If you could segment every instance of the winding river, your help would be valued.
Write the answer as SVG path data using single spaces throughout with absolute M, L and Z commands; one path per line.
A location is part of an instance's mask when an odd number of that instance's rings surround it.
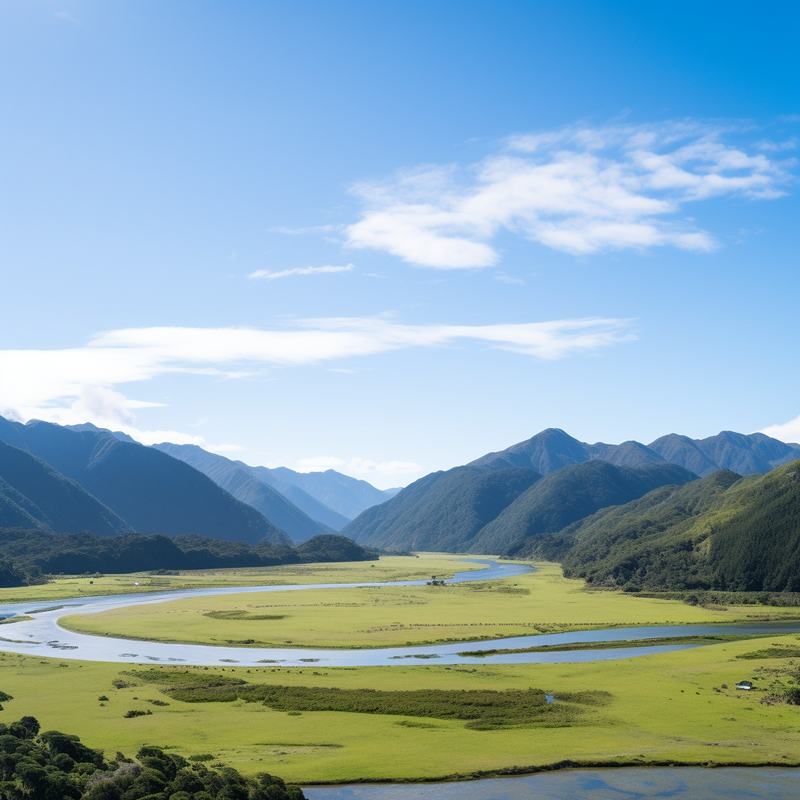
M 0 618 L 23 614 L 33 618 L 0 628 L 0 651 L 31 655 L 121 663 L 162 663 L 210 666 L 223 664 L 249 666 L 271 663 L 286 667 L 395 665 L 423 662 L 414 659 L 436 659 L 435 664 L 538 663 L 561 663 L 619 659 L 673 651 L 702 645 L 679 645 L 537 653 L 509 653 L 479 658 L 461 654 L 490 647 L 500 649 L 559 644 L 615 641 L 723 633 L 800 633 L 800 621 L 744 624 L 633 627 L 528 636 L 441 645 L 372 649 L 334 650 L 287 648 L 261 649 L 144 642 L 74 633 L 59 627 L 58 620 L 65 615 L 96 613 L 128 606 L 153 604 L 191 597 L 340 588 L 425 585 L 424 580 L 381 583 L 292 585 L 213 588 L 0 605 Z M 752 798 L 767 800 L 800 797 L 800 772 L 796 769 L 746 768 L 647 768 L 573 770 L 459 783 L 336 786 L 305 788 L 309 800 L 528 800 L 547 798 L 554 800 L 591 800 L 681 797 L 693 800 L 708 798 Z M 502 564 L 489 560 L 469 559 L 485 568 L 456 574 L 448 584 L 513 577 L 532 570 L 522 564 Z
M 550 652 L 508 653 L 482 657 L 468 656 L 469 651 L 492 649 L 512 649 L 536 646 L 728 633 L 783 633 L 800 632 L 800 621 L 765 623 L 636 627 L 523 636 L 472 642 L 370 649 L 335 649 L 227 647 L 139 641 L 70 632 L 58 625 L 60 617 L 76 613 L 89 614 L 130 606 L 154 604 L 191 597 L 340 588 L 425 585 L 425 580 L 382 583 L 287 585 L 213 588 L 98 597 L 0 606 L 0 616 L 25 615 L 33 618 L 0 628 L 0 650 L 22 654 L 119 663 L 167 663 L 208 666 L 225 664 L 247 666 L 274 664 L 286 667 L 300 667 L 318 664 L 323 667 L 382 666 L 415 663 L 430 659 L 442 665 L 486 663 L 569 663 L 628 658 L 672 651 L 701 645 L 664 645 L 629 648 Z M 530 572 L 532 568 L 521 564 L 500 564 L 492 560 L 468 559 L 486 568 L 456 574 L 447 584 L 512 577 Z

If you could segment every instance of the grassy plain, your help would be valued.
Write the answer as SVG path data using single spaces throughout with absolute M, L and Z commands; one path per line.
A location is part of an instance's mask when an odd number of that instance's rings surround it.
M 740 660 L 735 656 L 799 641 L 795 635 L 713 645 L 671 653 L 614 661 L 579 664 L 478 666 L 467 668 L 424 665 L 342 669 L 283 669 L 209 668 L 203 675 L 215 672 L 254 683 L 391 690 L 432 689 L 544 689 L 558 698 L 559 692 L 606 691 L 614 695 L 609 705 L 590 710 L 571 727 L 517 727 L 486 731 L 468 729 L 463 721 L 342 712 L 281 712 L 241 701 L 229 703 L 185 703 L 163 695 L 156 685 L 139 683 L 126 674 L 127 666 L 8 655 L 0 655 L 0 688 L 14 697 L 0 713 L 2 723 L 33 714 L 44 728 L 76 733 L 90 746 L 131 753 L 143 744 L 165 745 L 184 756 L 207 754 L 246 773 L 267 771 L 297 782 L 422 779 L 546 765 L 567 759 L 642 764 L 655 762 L 736 764 L 796 764 L 800 750 L 800 706 L 761 704 L 776 676 L 769 673 L 791 669 L 790 659 Z M 757 692 L 736 692 L 733 684 L 748 677 L 755 680 Z M 122 717 L 130 709 L 152 710 L 152 715 L 129 719 Z M 114 679 L 135 683 L 115 689 Z M 148 700 L 168 701 L 169 706 L 153 706 Z
M 49 583 L 37 586 L 0 589 L 0 604 L 23 602 L 43 602 L 80 597 L 128 594 L 217 587 L 327 583 L 348 583 L 428 579 L 433 574 L 451 577 L 454 573 L 483 568 L 482 565 L 467 563 L 452 555 L 425 554 L 419 557 L 400 557 L 384 558 L 374 562 L 352 562 L 321 564 L 303 564 L 253 568 L 182 571 L 177 575 L 162 576 L 145 573 L 78 577 L 74 576 L 58 577 Z
M 570 630 L 638 625 L 717 623 L 766 619 L 795 619 L 800 617 L 800 608 L 779 608 L 755 606 L 706 607 L 615 592 L 586 591 L 582 581 L 565 579 L 558 565 L 542 563 L 534 573 L 506 579 L 444 586 L 353 588 L 189 598 L 92 614 L 63 617 L 62 626 L 84 633 L 160 641 L 222 645 L 365 648 L 486 639 Z
M 789 635 L 720 643 L 676 652 L 618 660 L 570 664 L 437 666 L 433 662 L 364 668 L 151 667 L 164 672 L 186 670 L 281 686 L 390 690 L 524 690 L 533 687 L 554 695 L 576 692 L 610 692 L 609 704 L 588 709 L 566 726 L 521 725 L 478 731 L 462 720 L 333 711 L 278 711 L 240 699 L 232 702 L 188 703 L 162 693 L 159 685 L 125 674 L 143 667 L 0 654 L 0 689 L 15 698 L 2 704 L 0 723 L 35 715 L 46 729 L 77 733 L 89 746 L 132 754 L 144 743 L 164 746 L 186 756 L 207 754 L 248 774 L 264 770 L 301 783 L 431 779 L 512 770 L 523 771 L 565 761 L 644 765 L 652 763 L 797 764 L 800 751 L 800 706 L 768 702 L 777 685 L 797 685 L 799 636 Z M 540 565 L 539 572 L 506 580 L 447 587 L 348 589 L 265 596 L 242 595 L 177 601 L 147 606 L 148 617 L 107 616 L 117 625 L 149 625 L 144 633 L 184 637 L 187 629 L 206 637 L 214 624 L 218 636 L 252 638 L 253 625 L 280 623 L 293 644 L 374 645 L 615 625 L 708 622 L 793 616 L 797 610 L 766 607 L 706 608 L 609 592 L 585 592 L 580 581 L 566 581 L 554 565 Z M 380 566 L 336 565 L 308 568 L 303 575 L 283 573 L 274 580 L 341 581 L 346 574 L 352 581 L 414 575 L 414 569 L 444 575 L 446 559 L 382 560 Z M 280 620 L 219 619 L 243 612 L 257 616 L 288 616 Z M 744 678 L 756 681 L 754 692 L 738 692 L 731 687 Z M 744 661 L 736 656 L 761 651 L 770 657 Z M 149 715 L 124 719 L 129 710 L 152 711 Z M 206 628 L 188 627 L 191 618 Z M 80 624 L 100 618 L 87 615 Z

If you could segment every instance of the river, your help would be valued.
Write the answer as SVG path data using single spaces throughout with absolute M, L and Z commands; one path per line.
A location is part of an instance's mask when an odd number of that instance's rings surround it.
M 366 785 L 303 788 L 308 800 L 636 800 L 647 798 L 681 798 L 688 800 L 786 800 L 800 797 L 800 770 L 793 768 L 720 767 L 712 769 L 701 767 L 635 767 L 597 770 L 569 770 L 540 773 L 527 776 L 452 783 Z
M 728 624 L 635 627 L 524 636 L 447 644 L 366 649 L 330 649 L 229 647 L 140 641 L 75 633 L 59 626 L 58 619 L 74 613 L 89 614 L 130 606 L 160 603 L 182 598 L 265 592 L 280 592 L 340 588 L 425 585 L 425 580 L 384 583 L 288 585 L 211 588 L 142 594 L 105 596 L 40 603 L 20 603 L 0 606 L 0 616 L 25 615 L 33 618 L 0 628 L 0 650 L 30 655 L 119 663 L 169 663 L 206 666 L 225 664 L 247 666 L 274 664 L 286 667 L 301 667 L 317 664 L 322 667 L 389 666 L 428 660 L 442 665 L 471 664 L 573 663 L 628 658 L 672 651 L 701 645 L 666 645 L 557 652 L 507 653 L 481 657 L 468 656 L 469 651 L 492 649 L 512 649 L 536 646 L 730 633 L 759 634 L 800 632 L 800 621 Z M 457 573 L 448 583 L 459 583 L 512 577 L 530 572 L 532 568 L 521 564 L 500 564 L 491 560 L 468 559 L 487 568 Z

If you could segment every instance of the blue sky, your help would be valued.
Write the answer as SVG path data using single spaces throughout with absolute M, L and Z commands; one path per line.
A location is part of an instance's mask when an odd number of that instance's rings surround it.
M 4 95 L 0 231 L 3 301 L 0 317 L 0 413 L 22 420 L 85 421 L 130 432 L 142 441 L 195 442 L 251 463 L 310 469 L 331 466 L 386 488 L 475 458 L 555 425 L 586 441 L 650 440 L 670 431 L 701 438 L 727 428 L 800 441 L 800 382 L 796 355 L 798 286 L 797 136 L 800 125 L 797 4 L 785 2 L 359 2 L 119 2 L 4 0 L 0 5 L 0 58 Z

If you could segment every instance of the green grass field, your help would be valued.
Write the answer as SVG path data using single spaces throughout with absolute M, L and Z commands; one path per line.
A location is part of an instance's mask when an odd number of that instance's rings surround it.
M 81 577 L 73 576 L 56 578 L 52 582 L 37 586 L 0 589 L 0 604 L 32 601 L 36 602 L 83 597 L 217 587 L 321 583 L 352 583 L 428 579 L 433 574 L 451 577 L 454 573 L 484 568 L 480 565 L 467 563 L 455 556 L 443 554 L 424 554 L 419 557 L 400 557 L 384 558 L 374 562 L 352 562 L 321 564 L 307 564 L 254 568 L 181 571 L 179 575 L 161 576 L 143 573 Z
M 799 640 L 793 636 L 720 644 L 674 653 L 589 664 L 450 667 L 424 665 L 342 669 L 282 669 L 210 668 L 204 672 L 282 685 L 400 690 L 423 689 L 526 689 L 531 686 L 554 692 L 608 691 L 613 696 L 609 705 L 590 710 L 571 727 L 518 727 L 484 731 L 468 729 L 463 721 L 341 712 L 281 712 L 241 701 L 229 703 L 184 703 L 161 693 L 157 685 L 131 680 L 124 665 L 72 662 L 7 655 L 0 657 L 0 688 L 14 697 L 0 713 L 0 721 L 7 722 L 28 714 L 39 718 L 43 727 L 76 733 L 90 746 L 131 753 L 143 744 L 165 745 L 182 755 L 207 754 L 246 773 L 267 771 L 297 782 L 425 779 L 477 772 L 540 766 L 568 759 L 646 764 L 653 761 L 704 763 L 794 764 L 800 752 L 800 706 L 761 704 L 776 676 L 763 671 L 793 669 L 789 659 L 741 660 L 734 656 Z M 737 692 L 733 684 L 745 678 L 753 678 L 761 691 Z M 152 710 L 152 715 L 129 719 L 122 717 L 130 709 Z M 115 689 L 115 678 L 138 684 Z M 169 706 L 153 706 L 148 700 L 168 701 Z
M 533 687 L 567 699 L 566 693 L 609 692 L 609 704 L 585 708 L 577 715 L 552 714 L 553 728 L 540 722 L 480 731 L 463 719 L 338 711 L 276 711 L 256 702 L 185 702 L 161 691 L 162 685 L 128 674 L 143 667 L 0 654 L 0 689 L 15 698 L 3 703 L 2 723 L 32 714 L 44 727 L 77 734 L 90 746 L 131 754 L 144 744 L 162 745 L 185 756 L 204 755 L 249 774 L 265 771 L 302 783 L 429 779 L 533 768 L 565 761 L 647 765 L 652 763 L 797 764 L 800 751 L 800 707 L 776 701 L 778 687 L 791 688 L 800 677 L 799 636 L 788 635 L 718 643 L 679 652 L 612 661 L 568 664 L 438 666 L 431 662 L 368 668 L 151 667 L 159 673 L 187 671 L 201 676 L 237 677 L 253 684 L 392 692 L 428 690 L 526 690 Z M 169 602 L 123 612 L 78 618 L 81 627 L 101 620 L 100 630 L 208 641 L 211 637 L 252 638 L 261 625 L 278 643 L 365 646 L 614 625 L 708 622 L 795 616 L 797 610 L 755 606 L 706 608 L 612 592 L 584 592 L 581 582 L 565 580 L 554 565 L 541 565 L 538 573 L 496 582 L 446 587 L 347 589 L 280 595 L 240 595 Z M 462 568 L 452 558 L 428 557 L 421 559 L 382 559 L 379 565 L 331 565 L 269 572 L 273 579 L 292 581 L 390 579 L 423 571 L 422 577 Z M 743 679 L 755 680 L 754 692 L 736 692 L 733 685 Z M 281 617 L 277 620 L 241 619 L 241 614 Z M 123 717 L 130 710 L 153 712 L 136 718 Z M 750 652 L 765 656 L 749 660 L 736 658 Z
M 175 600 L 164 603 L 61 618 L 62 626 L 84 633 L 160 641 L 223 645 L 361 648 L 485 639 L 577 629 L 640 625 L 715 623 L 767 619 L 797 619 L 800 609 L 752 606 L 703 608 L 674 600 L 651 599 L 618 592 L 586 592 L 581 581 L 564 579 L 557 564 L 538 564 L 534 573 L 507 579 L 445 586 L 350 588 L 283 593 L 232 595 Z

